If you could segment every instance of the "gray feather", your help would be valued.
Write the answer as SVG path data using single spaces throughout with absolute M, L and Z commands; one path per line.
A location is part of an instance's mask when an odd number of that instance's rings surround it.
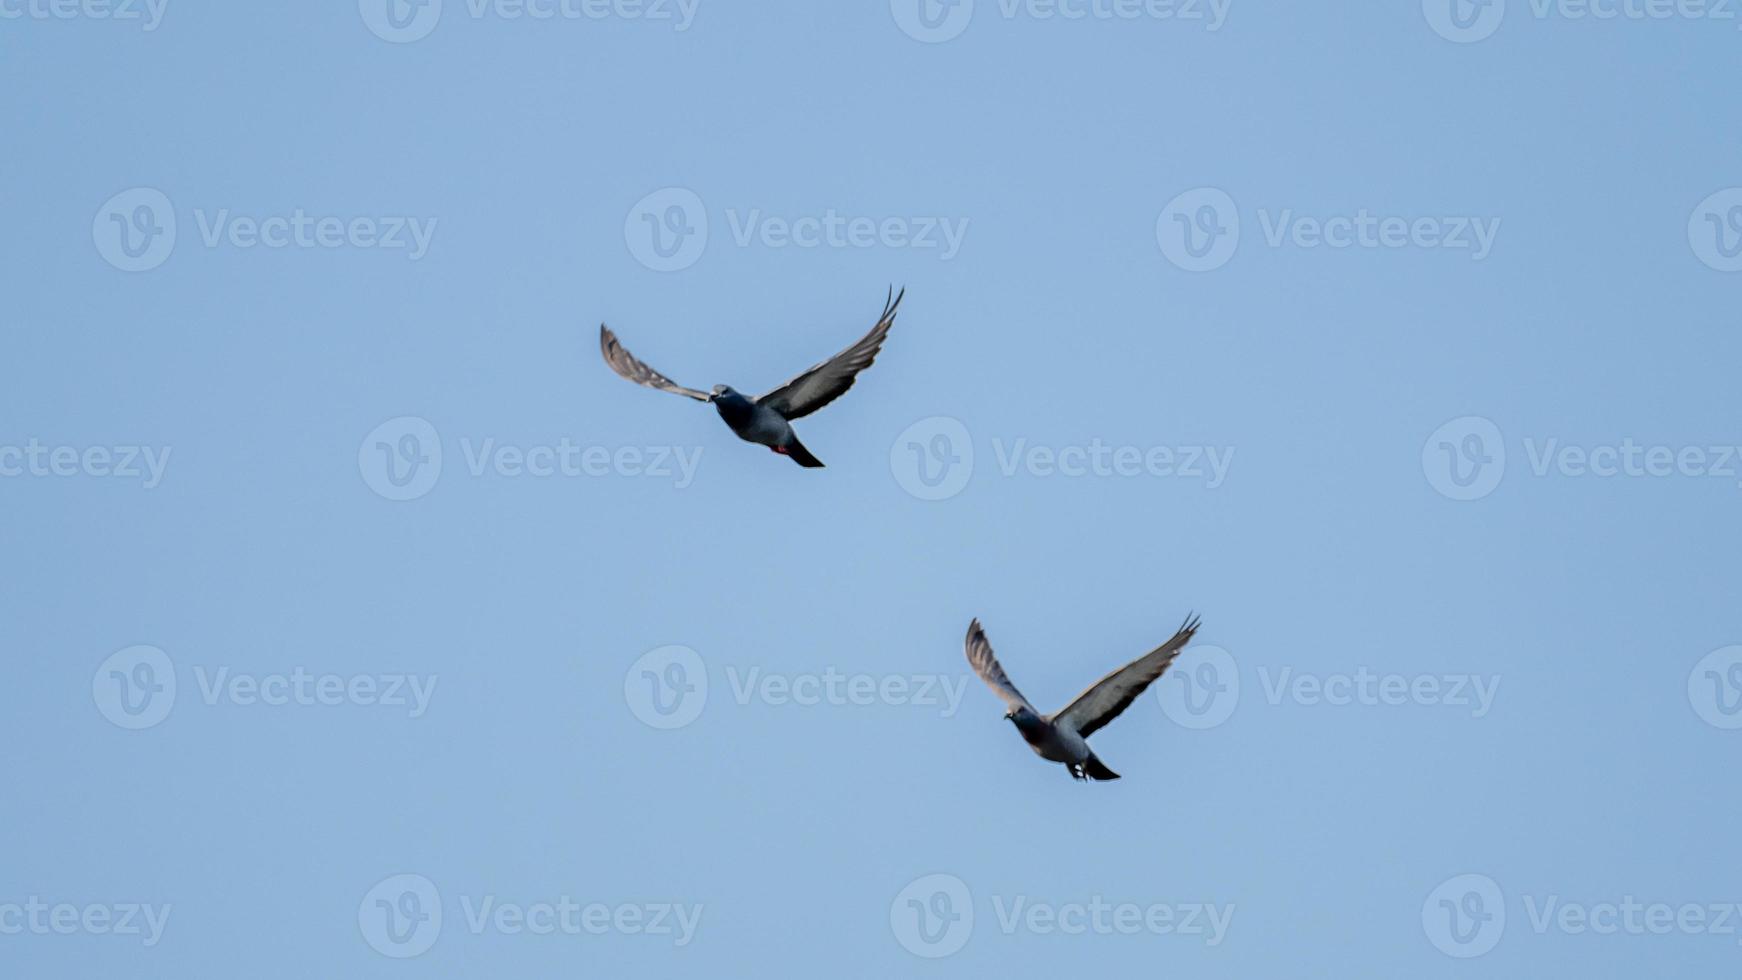
M 879 319 L 872 329 L 859 341 L 828 360 L 816 365 L 777 388 L 759 397 L 756 403 L 769 407 L 787 419 L 796 419 L 814 412 L 830 403 L 852 387 L 857 374 L 872 364 L 892 324 L 905 290 L 896 295 L 891 286 L 891 295 Z

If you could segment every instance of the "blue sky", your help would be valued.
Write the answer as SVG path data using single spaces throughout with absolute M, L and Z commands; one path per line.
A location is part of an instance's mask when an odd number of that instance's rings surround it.
M 1350 977 L 1720 976 L 1742 956 L 1734 760 L 1742 733 L 1742 655 L 1731 532 L 1742 496 L 1735 307 L 1742 276 L 1742 120 L 1727 87 L 1739 22 L 1727 5 L 1438 0 L 1390 5 L 1004 0 L 838 4 L 467 0 L 274 5 L 0 0 L 4 305 L 0 305 L 0 529 L 9 789 L 0 803 L 0 971 L 9 975 L 298 976 L 971 974 L 1106 969 L 1238 978 L 1327 969 Z M 598 323 L 679 383 L 763 392 L 863 334 L 892 284 L 908 291 L 887 347 L 847 396 L 797 426 L 826 469 L 807 470 L 733 438 L 709 408 L 624 383 L 598 359 Z M 1122 781 L 1079 786 L 1031 755 L 961 657 L 961 634 L 977 615 L 1019 687 L 1046 711 L 1167 636 L 1193 610 L 1205 625 L 1175 669 L 1093 741 Z

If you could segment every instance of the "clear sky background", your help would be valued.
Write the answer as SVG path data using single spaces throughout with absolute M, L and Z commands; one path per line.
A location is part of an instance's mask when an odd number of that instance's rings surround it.
M 1742 160 L 1734 17 L 1580 18 L 1561 8 L 1280 3 L 1234 1 L 1217 27 L 1130 7 L 955 7 L 702 0 L 687 23 L 634 7 L 538 20 L 457 0 L 394 23 L 376 4 L 170 2 L 152 28 L 38 0 L 0 1 L 0 552 L 6 793 L 0 795 L 0 974 L 49 977 L 1077 975 L 1436 977 L 1732 975 L 1742 954 L 1742 878 L 1737 584 L 1739 310 Z M 893 283 L 908 293 L 883 354 L 846 397 L 798 425 L 825 470 L 806 470 L 732 437 L 709 408 L 624 383 L 598 359 L 598 323 L 680 383 L 763 391 L 863 334 Z M 977 615 L 1019 687 L 1046 711 L 1164 638 L 1193 610 L 1205 625 L 1175 670 L 1093 741 L 1121 782 L 1079 785 L 1031 754 L 962 660 L 961 635 Z M 492 911 L 568 901 L 616 916 L 604 931 L 519 932 Z M 1319 244 L 1311 223 L 1363 217 L 1410 229 L 1399 247 Z M 564 446 L 574 465 L 539 478 L 484 450 Z M 171 909 L 156 942 L 102 925 L 132 902 Z M 1563 447 L 1637 449 L 1636 474 L 1595 475 Z M 860 228 L 803 248 L 781 233 L 833 215 Z M 702 908 L 693 934 L 648 932 L 663 903 Z M 255 244 L 248 224 L 302 214 L 307 236 Z M 1103 465 L 1059 473 L 1044 455 L 1100 447 Z M 1227 229 L 1193 260 L 1179 224 Z M 1677 917 L 1666 935 L 1621 905 L 1630 900 Z M 1678 462 L 1649 476 L 1651 446 Z

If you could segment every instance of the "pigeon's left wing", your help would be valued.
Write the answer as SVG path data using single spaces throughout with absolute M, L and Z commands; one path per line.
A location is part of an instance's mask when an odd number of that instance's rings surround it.
M 891 287 L 891 295 L 879 319 L 870 332 L 856 343 L 832 358 L 813 367 L 779 387 L 759 397 L 756 403 L 769 407 L 786 419 L 797 419 L 820 409 L 846 392 L 853 384 L 857 374 L 872 364 L 892 324 L 905 290 L 896 295 Z
M 1071 703 L 1047 720 L 1070 727 L 1083 737 L 1087 737 L 1105 725 L 1127 708 L 1149 685 L 1163 674 L 1194 635 L 1200 623 L 1196 617 L 1190 617 L 1166 643 L 1140 658 L 1106 676 L 1083 692 Z
M 971 622 L 965 641 L 965 653 L 970 664 L 979 677 L 1003 700 L 1012 708 L 1023 707 L 1033 711 L 1032 706 L 1013 684 L 996 658 L 977 617 Z
M 682 395 L 703 402 L 709 401 L 709 394 L 677 384 L 638 359 L 624 348 L 609 328 L 601 323 L 600 344 L 603 358 L 615 373 L 628 380 L 647 387 Z

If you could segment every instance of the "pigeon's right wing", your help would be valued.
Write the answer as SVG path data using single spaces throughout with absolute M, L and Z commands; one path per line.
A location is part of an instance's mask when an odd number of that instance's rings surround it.
M 709 394 L 677 384 L 638 359 L 624 348 L 609 328 L 601 324 L 600 345 L 603 358 L 615 373 L 628 380 L 647 387 L 682 395 L 703 402 L 709 401 Z
M 1085 738 L 1097 731 L 1126 709 L 1153 682 L 1167 670 L 1198 629 L 1197 617 L 1189 617 L 1170 639 L 1149 653 L 1107 675 L 1082 693 L 1069 705 L 1049 718 L 1052 722 L 1069 727 Z
M 965 651 L 968 661 L 976 673 L 994 692 L 1012 708 L 1023 707 L 1033 711 L 1032 706 L 1013 684 L 996 658 L 977 617 L 971 622 L 965 641 Z
M 769 407 L 787 420 L 795 420 L 815 412 L 839 397 L 852 387 L 857 375 L 872 364 L 892 325 L 905 290 L 896 295 L 892 287 L 884 310 L 871 330 L 857 342 L 828 360 L 816 365 L 777 388 L 759 397 L 756 403 Z

